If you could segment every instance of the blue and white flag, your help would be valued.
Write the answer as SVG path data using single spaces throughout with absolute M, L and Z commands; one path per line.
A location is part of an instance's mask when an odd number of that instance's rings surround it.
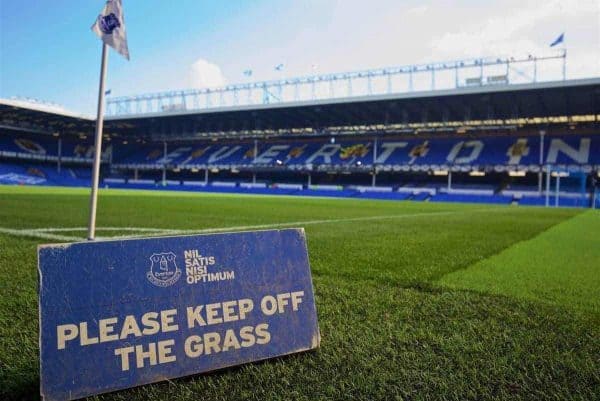
M 91 28 L 95 32 L 97 36 L 101 38 L 104 43 L 114 49 L 128 60 L 129 60 L 129 52 L 127 42 L 126 32 L 122 4 L 121 0 L 108 0 L 104 8 Z
M 550 47 L 553 47 L 564 42 L 564 33 L 561 33 L 550 45 Z
M 276 65 L 274 68 L 276 71 L 280 71 L 283 70 L 284 66 L 285 65 L 281 63 L 281 64 Z

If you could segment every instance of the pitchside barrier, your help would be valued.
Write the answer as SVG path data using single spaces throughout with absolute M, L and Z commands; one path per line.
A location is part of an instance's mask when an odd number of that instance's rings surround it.
M 562 206 L 581 207 L 595 207 L 595 201 L 593 198 L 593 190 L 591 196 L 587 192 L 586 183 L 588 174 L 577 171 L 569 171 L 569 169 L 556 166 L 549 165 L 544 167 L 544 172 L 546 176 L 545 197 L 545 207 L 553 206 L 556 207 Z
M 38 251 L 41 396 L 45 400 L 69 400 L 308 350 L 319 347 L 320 338 L 304 231 L 300 228 L 252 232 L 106 241 L 40 246 Z

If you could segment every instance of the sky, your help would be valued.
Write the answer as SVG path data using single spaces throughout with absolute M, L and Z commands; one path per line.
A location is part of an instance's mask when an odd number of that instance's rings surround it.
M 112 96 L 134 95 L 151 92 L 203 87 L 280 78 L 489 56 L 496 57 L 549 54 L 549 43 L 564 31 L 567 52 L 567 78 L 600 76 L 600 0 L 502 0 L 483 2 L 478 0 L 442 1 L 384 0 L 179 0 L 169 2 L 150 0 L 123 0 L 131 61 L 127 61 L 114 52 L 110 52 L 107 84 Z M 0 98 L 25 97 L 55 103 L 75 112 L 92 115 L 96 107 L 101 49 L 101 41 L 89 30 L 104 5 L 104 0 L 0 0 Z M 252 77 L 244 76 L 244 70 L 253 70 Z M 273 68 L 278 64 L 285 65 L 280 72 Z

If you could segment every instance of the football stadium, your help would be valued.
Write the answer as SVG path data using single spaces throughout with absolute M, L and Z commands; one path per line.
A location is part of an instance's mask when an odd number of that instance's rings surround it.
M 239 84 L 113 95 L 102 74 L 97 118 L 19 96 L 0 99 L 0 400 L 75 399 L 87 396 L 100 400 L 587 400 L 600 399 L 600 211 L 600 87 L 600 69 L 586 77 L 570 77 L 566 70 L 569 58 L 562 34 L 543 55 L 466 58 L 378 68 L 278 77 L 284 65 L 275 63 L 273 78 L 257 80 L 249 69 Z M 188 313 L 188 328 L 218 323 L 236 330 L 237 338 L 195 327 L 196 349 L 185 342 L 186 361 L 161 346 L 171 322 L 166 309 L 205 303 L 206 315 Z M 102 51 L 130 55 L 116 35 L 124 34 L 121 1 L 109 0 L 93 28 L 104 43 Z M 252 312 L 252 292 L 273 294 L 273 313 L 264 299 L 259 303 L 268 324 L 257 324 L 253 335 L 233 322 Z M 179 253 L 160 244 L 194 243 L 202 251 Z M 301 233 L 298 250 L 283 240 L 293 233 Z M 103 344 L 113 328 L 120 349 Z M 313 314 L 296 314 L 313 301 Z M 306 348 L 300 337 L 312 329 Z M 124 1 L 127 17 L 137 11 Z M 214 266 L 230 269 L 211 273 Z

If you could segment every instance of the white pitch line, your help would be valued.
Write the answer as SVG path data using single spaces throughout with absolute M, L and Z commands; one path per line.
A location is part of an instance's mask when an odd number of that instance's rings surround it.
M 232 226 L 216 228 L 198 229 L 174 229 L 122 227 L 100 227 L 96 230 L 105 231 L 123 231 L 151 233 L 151 236 L 217 233 L 251 230 L 256 230 L 311 225 L 343 223 L 348 222 L 369 221 L 395 219 L 401 219 L 432 216 L 441 216 L 467 214 L 478 212 L 513 211 L 518 209 L 496 208 L 483 208 L 481 209 L 415 213 L 409 214 L 369 216 L 332 219 L 308 220 L 292 222 L 274 223 L 256 225 Z M 16 229 L 0 227 L 0 233 L 10 234 L 16 236 L 32 237 L 44 239 L 63 241 L 81 241 L 85 237 L 77 237 L 52 234 L 52 232 L 87 231 L 86 227 L 58 228 Z M 101 237 L 97 239 L 123 239 L 140 237 L 137 235 L 121 235 L 123 236 Z
M 138 227 L 97 227 L 95 231 L 124 231 L 147 232 L 158 232 L 171 231 L 171 229 L 156 228 Z M 89 229 L 86 227 L 65 227 L 63 228 L 40 228 L 30 229 L 30 231 L 35 232 L 47 233 L 54 232 L 69 232 L 86 231 Z
M 23 229 L 12 229 L 8 228 L 0 227 L 0 233 L 7 234 L 15 236 L 24 237 L 31 237 L 50 240 L 65 241 L 73 242 L 74 241 L 79 241 L 83 238 L 79 237 L 76 237 L 60 235 L 34 231 L 35 230 Z
M 80 241 L 85 239 L 85 237 L 70 236 L 55 234 L 52 232 L 68 232 L 87 231 L 87 228 L 83 227 L 65 228 L 47 228 L 25 229 L 15 229 L 0 227 L 0 233 L 2 233 L 22 237 L 30 237 L 50 240 L 74 242 Z M 173 230 L 168 229 L 150 228 L 113 227 L 103 227 L 95 229 L 98 231 L 123 231 L 152 233 L 158 235 L 163 235 L 171 233 Z M 140 235 L 131 235 L 130 237 L 137 237 Z

